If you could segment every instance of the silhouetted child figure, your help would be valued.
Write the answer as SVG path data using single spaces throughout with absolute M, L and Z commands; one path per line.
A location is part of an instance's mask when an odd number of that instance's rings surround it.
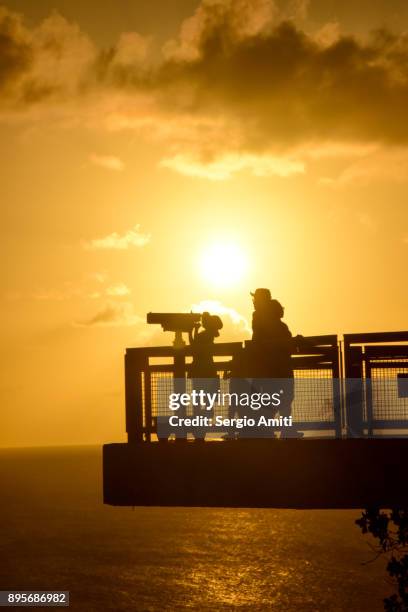
M 190 335 L 190 343 L 193 348 L 193 359 L 190 372 L 191 373 L 193 388 L 198 391 L 202 389 L 207 393 L 216 393 L 219 388 L 219 379 L 217 373 L 217 369 L 213 359 L 213 346 L 215 338 L 219 336 L 219 331 L 223 326 L 221 318 L 216 315 L 212 315 L 208 312 L 204 312 L 201 321 L 202 331 L 198 331 L 200 324 L 196 325 L 193 332 Z M 206 409 L 206 407 L 194 406 L 194 416 L 205 414 L 205 416 L 212 416 L 212 412 Z M 196 430 L 195 436 L 196 440 L 204 440 L 205 433 Z

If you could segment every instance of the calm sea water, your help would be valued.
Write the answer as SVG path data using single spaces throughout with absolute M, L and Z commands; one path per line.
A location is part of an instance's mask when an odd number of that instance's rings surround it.
M 71 609 L 88 611 L 123 610 L 150 611 L 177 610 L 378 611 L 382 610 L 382 600 L 390 591 L 383 559 L 369 564 L 363 564 L 373 557 L 368 540 L 353 523 L 360 513 L 356 511 L 322 511 L 207 509 L 114 508 L 102 505 L 101 450 L 96 448 L 17 450 L 0 451 L 0 589 L 58 589 L 71 591 Z

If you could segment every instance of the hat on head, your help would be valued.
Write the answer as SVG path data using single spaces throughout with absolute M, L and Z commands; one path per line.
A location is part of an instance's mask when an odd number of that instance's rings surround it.
M 272 299 L 271 296 L 270 290 L 266 288 L 257 288 L 254 293 L 250 293 L 252 297 L 256 300 L 270 301 Z

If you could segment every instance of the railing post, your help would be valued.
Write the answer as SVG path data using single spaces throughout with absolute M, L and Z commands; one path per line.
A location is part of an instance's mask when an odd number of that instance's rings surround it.
M 142 378 L 141 363 L 136 357 L 127 351 L 125 354 L 125 396 L 126 418 L 126 430 L 129 443 L 141 442 L 143 439 L 143 407 Z
M 179 348 L 175 348 L 174 351 L 174 392 L 179 394 L 185 393 L 186 388 L 185 377 L 185 357 L 183 349 Z M 184 406 L 179 409 L 179 416 L 183 418 L 186 414 L 186 409 Z M 181 435 L 176 435 L 176 438 L 181 439 L 186 438 L 185 433 L 184 435 L 180 434 Z
M 150 442 L 152 437 L 152 390 L 151 373 L 149 367 L 149 360 L 146 356 L 144 371 L 144 423 L 145 437 L 146 441 Z
M 342 406 L 340 372 L 340 361 L 341 357 L 337 339 L 336 337 L 336 342 L 333 346 L 332 351 L 332 365 L 333 387 L 333 401 L 335 434 L 336 438 L 341 438 L 342 434 L 342 425 L 341 410 Z
M 371 368 L 371 364 L 367 359 L 365 362 L 365 394 L 366 406 L 367 428 L 367 437 L 373 437 L 374 432 L 373 429 L 373 396 L 372 391 Z
M 363 383 L 363 370 L 362 366 L 363 358 L 362 347 L 352 347 L 345 334 L 344 341 L 345 384 L 346 395 L 345 399 L 346 411 L 347 437 L 363 437 L 364 433 L 364 429 L 363 408 L 364 404 Z

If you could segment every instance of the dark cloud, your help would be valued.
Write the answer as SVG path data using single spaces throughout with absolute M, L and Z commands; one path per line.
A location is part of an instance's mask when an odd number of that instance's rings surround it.
M 318 139 L 406 142 L 408 137 L 408 124 L 405 120 L 408 106 L 408 39 L 404 36 L 396 37 L 384 32 L 375 33 L 365 45 L 351 37 L 341 37 L 329 46 L 324 46 L 289 22 L 283 22 L 267 33 L 242 39 L 225 36 L 223 28 L 214 28 L 208 33 L 204 33 L 199 42 L 199 57 L 192 61 L 171 60 L 161 67 L 157 76 L 156 93 L 170 107 L 178 106 L 185 112 L 219 115 L 229 114 L 242 127 L 243 137 L 247 144 L 257 147 L 266 147 L 273 141 L 287 144 Z M 187 89 L 189 94 L 182 101 L 177 94 L 177 87 L 182 91 Z
M 80 96 L 84 103 L 98 92 L 98 101 L 113 94 L 127 96 L 128 106 L 119 110 L 123 117 L 131 113 L 133 125 L 179 120 L 223 122 L 226 130 L 222 138 L 225 148 L 258 151 L 292 147 L 313 141 L 351 141 L 405 144 L 408 140 L 406 112 L 408 105 L 408 36 L 381 30 L 373 33 L 363 41 L 355 37 L 338 35 L 336 28 L 327 28 L 324 36 L 299 29 L 293 16 L 278 11 L 271 0 L 203 0 L 193 16 L 181 25 L 179 38 L 166 44 L 160 61 L 144 38 L 135 33 L 123 35 L 115 48 L 95 52 L 89 40 L 76 26 L 55 15 L 34 32 L 23 34 L 18 19 L 0 12 L 0 82 L 3 86 L 20 79 L 18 98 L 21 104 L 38 104 L 57 90 L 67 101 Z M 210 130 L 200 127 L 190 139 L 208 143 Z M 167 130 L 167 137 L 177 139 L 176 131 Z M 298 11 L 303 10 L 307 3 L 297 2 Z M 207 152 L 210 160 L 212 155 L 211 146 Z
M 21 112 L 30 107 L 42 103 L 70 101 L 80 95 L 85 73 L 94 61 L 94 48 L 87 36 L 82 33 L 77 25 L 69 22 L 57 13 L 53 13 L 36 27 L 32 29 L 26 27 L 21 17 L 0 6 L 0 79 L 1 107 Z
M 30 65 L 32 56 L 30 47 L 25 41 L 23 35 L 19 17 L 0 7 L 0 92 L 4 93 L 11 84 L 27 71 Z
M 98 77 L 100 85 L 136 92 L 150 92 L 159 108 L 168 113 L 196 117 L 224 118 L 229 124 L 233 123 L 243 148 L 256 150 L 267 149 L 272 145 L 289 146 L 315 140 L 360 141 L 404 143 L 408 140 L 408 124 L 405 120 L 408 103 L 408 37 L 381 30 L 372 33 L 363 41 L 351 36 L 336 35 L 332 40 L 327 40 L 327 29 L 325 36 L 300 30 L 293 19 L 283 19 L 272 10 L 273 4 L 267 0 L 239 0 L 235 2 L 203 0 L 195 15 L 184 23 L 178 40 L 169 42 L 165 47 L 166 59 L 157 66 L 123 64 L 114 49 L 99 56 Z

